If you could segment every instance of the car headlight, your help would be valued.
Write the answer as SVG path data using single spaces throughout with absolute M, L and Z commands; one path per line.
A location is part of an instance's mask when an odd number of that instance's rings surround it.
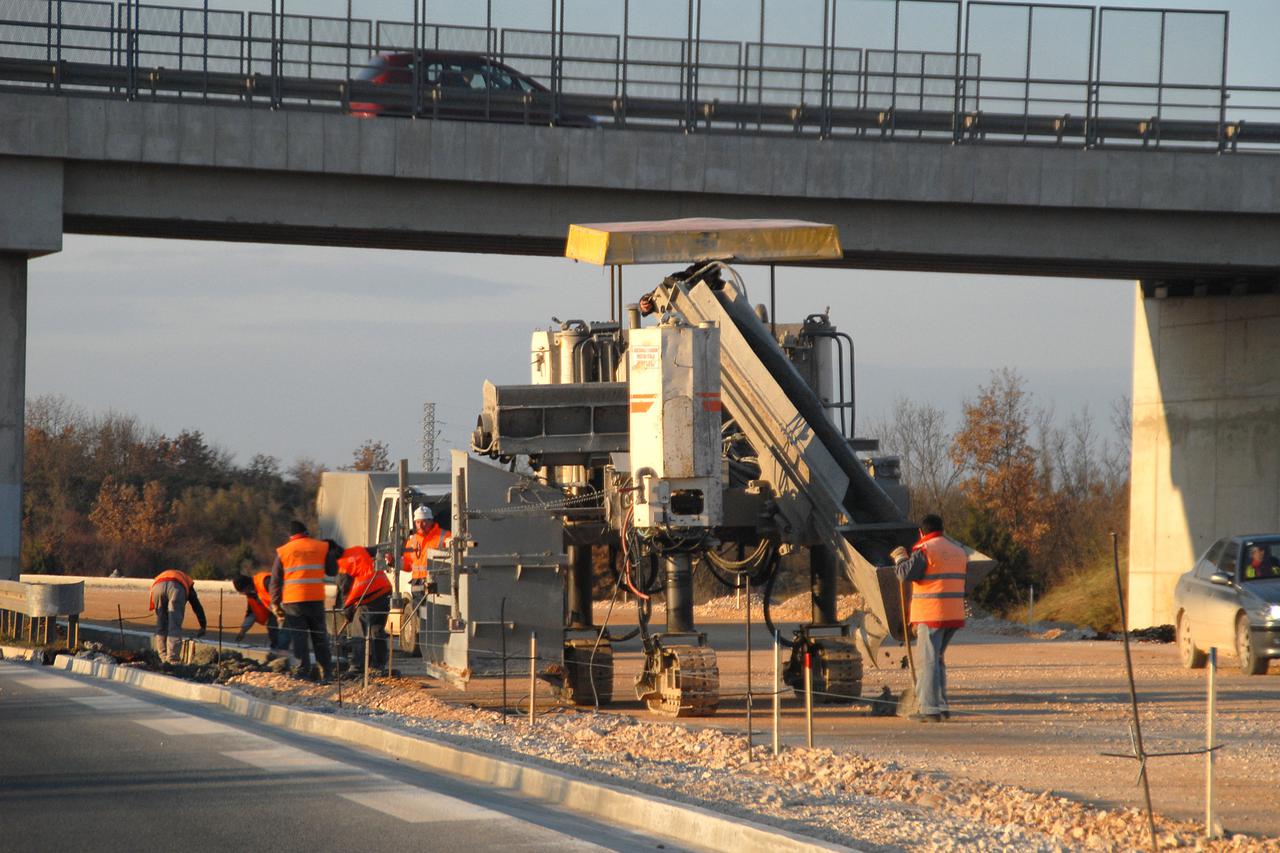
M 1271 604 L 1265 608 L 1265 614 L 1267 619 L 1272 620 L 1280 620 L 1280 604 Z

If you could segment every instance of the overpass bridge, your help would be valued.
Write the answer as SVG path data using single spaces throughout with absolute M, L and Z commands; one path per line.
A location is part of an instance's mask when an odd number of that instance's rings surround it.
M 733 83 L 693 61 L 707 45 L 689 35 L 670 91 L 634 90 L 644 69 L 613 59 L 615 97 L 582 90 L 593 66 L 561 46 L 572 33 L 550 29 L 547 88 L 521 102 L 531 120 L 493 121 L 502 94 L 490 91 L 463 101 L 471 121 L 441 119 L 442 87 L 360 88 L 348 61 L 300 75 L 293 16 L 271 15 L 270 39 L 253 19 L 229 49 L 211 50 L 207 23 L 196 67 L 185 52 L 193 36 L 157 29 L 141 4 L 0 3 L 0 361 L 0 576 L 18 574 L 27 258 L 59 250 L 65 233 L 559 255 L 569 222 L 690 216 L 791 217 L 833 222 L 841 229 L 845 266 L 1136 279 L 1131 575 L 1132 622 L 1167 622 L 1172 580 L 1209 541 L 1231 532 L 1280 528 L 1280 363 L 1272 355 L 1280 338 L 1280 167 L 1267 124 L 1228 111 L 1224 61 L 1208 102 L 1174 98 L 1162 55 L 1153 115 L 1119 115 L 1108 91 L 1133 100 L 1135 88 L 1104 82 L 1107 11 L 1088 10 L 1089 62 L 1077 121 L 1065 112 L 1055 128 L 1047 104 L 1061 104 L 1065 85 L 1023 75 L 1017 111 L 1005 77 L 985 77 L 972 63 L 997 64 L 973 18 L 995 4 L 969 3 L 963 39 L 937 74 L 890 74 L 885 85 L 865 48 L 856 67 L 831 29 L 811 91 L 806 68 L 739 64 Z M 15 25 L 13 8 L 112 10 L 104 47 L 58 56 L 104 32 L 95 25 L 34 20 Z M 346 113 L 351 100 L 376 96 L 406 102 L 412 118 L 358 119 Z M 462 35 L 418 22 L 408 49 Z M 559 126 L 556 117 L 585 109 L 601 115 L 596 128 Z M 338 43 L 346 57 L 397 45 L 347 40 Z M 1033 21 L 1058 7 L 1024 4 L 1028 45 L 1035 39 Z M 705 98 L 709 79 L 738 94 L 731 104 Z M 911 65 L 913 55 L 895 30 L 892 65 Z M 982 110 L 976 92 L 995 90 L 999 109 Z M 488 27 L 482 45 L 516 42 Z M 309 55 L 332 56 L 332 42 L 314 41 Z M 755 56 L 779 54 L 762 37 Z M 1158 12 L 1162 45 L 1170 21 Z M 153 53 L 180 67 L 152 65 Z

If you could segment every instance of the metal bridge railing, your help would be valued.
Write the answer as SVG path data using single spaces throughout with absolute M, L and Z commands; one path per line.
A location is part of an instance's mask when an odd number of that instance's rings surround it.
M 549 28 L 454 25 L 429 21 L 415 1 L 413 21 L 299 14 L 275 8 L 264 12 L 98 0 L 0 0 L 0 87 L 20 91 L 39 89 L 114 97 L 243 102 L 263 105 L 345 110 L 353 100 L 394 103 L 397 114 L 554 123 L 566 115 L 594 116 L 602 127 L 638 126 L 682 131 L 913 138 L 955 142 L 1046 143 L 1084 147 L 1121 146 L 1219 151 L 1280 149 L 1280 87 L 1226 85 L 1226 13 L 1069 7 L 1048 3 L 928 0 L 954 38 L 954 49 L 915 49 L 899 18 L 924 0 L 881 0 L 881 8 L 893 11 L 891 44 L 853 44 L 836 23 L 850 26 L 840 0 L 824 0 L 824 28 L 820 45 L 766 40 L 763 15 L 759 40 L 736 41 L 702 37 L 700 0 L 691 0 L 688 37 L 566 30 L 562 11 Z M 458 50 L 505 63 L 546 88 L 522 96 L 513 108 L 509 92 L 460 93 L 435 86 L 378 86 L 360 79 L 359 71 L 375 53 Z M 1071 43 L 1049 52 L 1044 46 L 1056 37 Z

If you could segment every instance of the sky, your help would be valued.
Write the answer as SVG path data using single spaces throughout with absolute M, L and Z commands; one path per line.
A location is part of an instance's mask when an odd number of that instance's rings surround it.
M 607 272 L 561 259 L 113 238 L 66 235 L 62 252 L 30 262 L 27 395 L 59 394 L 91 411 L 125 411 L 166 433 L 196 428 L 245 464 L 254 453 L 273 454 L 286 465 L 303 456 L 333 467 L 349 462 L 354 448 L 370 437 L 388 442 L 393 458 L 421 459 L 422 403 L 436 401 L 443 447 L 465 448 L 479 408 L 482 382 L 527 383 L 529 334 L 559 318 L 606 319 L 609 311 Z M 829 307 L 834 325 L 852 334 L 857 346 L 857 401 L 862 425 L 884 415 L 898 397 L 932 401 L 958 421 L 962 403 L 996 368 L 1013 367 L 1023 375 L 1036 403 L 1064 419 L 1088 407 L 1104 426 L 1113 403 L 1129 392 L 1134 296 L 1133 282 L 840 270 L 785 269 L 778 272 L 778 320 L 796 320 Z M 1216 4 L 1231 11 L 1232 82 L 1257 83 L 1280 78 L 1280 54 L 1270 49 L 1269 36 L 1280 23 L 1280 5 L 1263 0 Z M 722 23 L 704 29 L 704 37 L 753 38 L 745 16 L 727 14 L 731 0 L 704 0 L 704 16 Z M 632 29 L 660 34 L 683 20 L 684 0 L 653 0 Z M 808 41 L 806 9 L 822 4 L 797 0 L 790 14 L 767 19 L 768 38 Z M 594 31 L 609 29 L 608 11 L 621 4 L 594 0 L 566 0 L 569 28 L 596 12 Z M 484 3 L 431 0 L 432 17 L 443 22 L 472 23 Z M 626 276 L 628 302 L 657 282 L 662 270 L 634 270 Z M 410 4 L 393 0 L 355 0 L 355 14 L 390 15 Z M 746 266 L 742 271 L 754 301 L 767 298 L 767 272 Z M 495 8 L 516 26 L 536 3 L 495 0 Z M 1203 8 L 1212 2 L 1130 0 L 1129 6 Z M 311 2 L 305 11 L 318 15 L 346 3 Z M 214 3 L 217 8 L 262 8 L 265 3 Z

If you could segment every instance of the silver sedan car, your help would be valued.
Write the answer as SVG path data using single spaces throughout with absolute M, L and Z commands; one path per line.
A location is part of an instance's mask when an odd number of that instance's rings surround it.
M 1180 577 L 1174 592 L 1177 634 L 1182 663 L 1187 668 L 1205 667 L 1208 648 L 1231 649 L 1236 653 L 1242 673 L 1253 675 L 1265 674 L 1271 658 L 1280 658 L 1280 560 L 1275 555 L 1280 553 L 1280 534 L 1223 538 L 1213 544 L 1197 562 L 1194 568 Z

